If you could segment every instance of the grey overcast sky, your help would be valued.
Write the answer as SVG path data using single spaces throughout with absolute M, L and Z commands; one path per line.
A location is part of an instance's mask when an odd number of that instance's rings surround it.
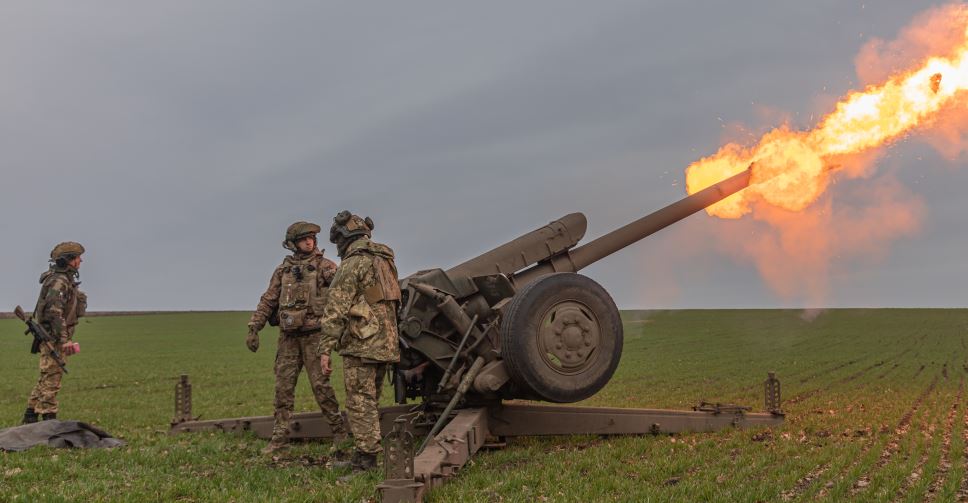
M 683 168 L 720 147 L 731 123 L 763 131 L 785 116 L 795 128 L 806 128 L 839 96 L 859 86 L 854 58 L 871 38 L 893 39 L 920 11 L 943 2 L 811 0 L 711 1 L 457 1 L 355 2 L 226 0 L 143 2 L 117 1 L 4 1 L 0 7 L 0 236 L 0 311 L 33 304 L 50 248 L 60 240 L 80 240 L 88 249 L 81 275 L 93 310 L 252 309 L 285 252 L 280 245 L 286 226 L 305 218 L 327 227 L 336 211 L 347 208 L 376 220 L 375 238 L 397 250 L 400 273 L 449 266 L 574 210 L 588 215 L 590 239 L 683 196 Z M 716 244 L 736 225 L 700 214 L 585 270 L 608 289 L 622 308 L 862 306 L 965 306 L 968 302 L 968 232 L 965 157 L 943 157 L 916 135 L 892 146 L 879 161 L 874 183 L 895 183 L 906 197 L 924 203 L 917 230 L 884 242 L 878 252 L 832 256 L 821 299 L 797 288 L 781 292 L 766 282 L 753 262 Z

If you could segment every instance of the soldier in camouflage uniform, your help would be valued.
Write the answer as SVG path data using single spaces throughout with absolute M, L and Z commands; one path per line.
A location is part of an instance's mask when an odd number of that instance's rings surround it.
M 365 470 L 375 466 L 381 439 L 378 406 L 384 377 L 391 363 L 398 362 L 400 357 L 396 315 L 400 294 L 393 252 L 389 247 L 370 241 L 373 221 L 343 211 L 336 216 L 330 232 L 330 240 L 337 245 L 342 262 L 329 289 L 329 298 L 321 319 L 322 337 L 318 350 L 324 372 L 330 373 L 330 352 L 335 349 L 343 356 L 347 414 L 356 449 L 350 462 L 337 463 L 334 467 L 350 467 L 355 471 Z
M 269 284 L 248 324 L 249 330 L 246 345 L 254 353 L 259 347 L 259 332 L 268 322 L 280 329 L 275 365 L 275 401 L 274 424 L 271 440 L 263 452 L 270 453 L 287 446 L 294 406 L 294 392 L 301 369 L 305 366 L 316 401 L 329 423 L 334 435 L 334 444 L 346 438 L 346 431 L 335 394 L 329 382 L 329 375 L 322 372 L 316 351 L 320 340 L 320 316 L 326 303 L 326 291 L 336 272 L 336 264 L 323 256 L 323 252 L 317 248 L 318 225 L 301 221 L 293 224 L 288 228 L 283 246 L 292 252 L 274 271 Z
M 86 295 L 78 289 L 79 268 L 82 261 L 81 255 L 86 251 L 78 242 L 64 242 L 57 245 L 50 253 L 50 269 L 41 275 L 40 280 L 42 287 L 33 315 L 37 322 L 56 340 L 60 355 L 65 361 L 67 356 L 73 353 L 72 341 L 78 319 L 85 314 L 87 303 Z M 57 394 L 61 387 L 61 382 L 64 371 L 58 364 L 47 344 L 41 344 L 40 349 L 40 376 L 29 397 L 23 420 L 24 424 L 37 422 L 39 418 L 45 420 L 55 419 L 58 411 Z

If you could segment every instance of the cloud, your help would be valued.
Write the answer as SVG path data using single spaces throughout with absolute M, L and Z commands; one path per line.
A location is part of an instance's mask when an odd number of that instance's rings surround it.
M 0 307 L 31 303 L 50 248 L 63 239 L 81 240 L 90 252 L 82 272 L 93 309 L 243 309 L 253 307 L 273 267 L 282 259 L 281 235 L 292 220 L 311 219 L 324 225 L 343 207 L 368 214 L 377 220 L 377 238 L 396 248 L 401 272 L 449 266 L 574 210 L 587 213 L 591 238 L 682 196 L 681 168 L 719 144 L 722 122 L 753 123 L 758 109 L 788 110 L 795 120 L 805 119 L 822 88 L 845 89 L 859 28 L 873 26 L 881 36 L 890 36 L 921 7 L 898 1 L 865 11 L 838 1 L 785 5 L 765 1 L 706 5 L 697 17 L 694 6 L 675 2 L 492 2 L 470 5 L 439 1 L 381 5 L 329 2 L 260 3 L 221 0 L 206 3 L 175 1 L 147 5 L 116 1 L 93 5 L 22 3 L 7 5 L 0 19 L 0 152 L 0 216 L 4 246 L 0 248 Z M 722 255 L 711 255 L 702 271 L 677 284 L 680 294 L 665 307 L 732 305 L 733 301 L 766 306 L 780 303 L 758 278 Z M 627 272 L 640 269 L 664 233 L 588 269 L 626 308 L 639 305 L 649 282 Z M 961 181 L 957 176 L 919 185 L 925 196 Z M 940 235 L 929 229 L 921 237 L 926 251 Z M 887 276 L 884 285 L 918 282 Z M 726 278 L 740 294 L 722 290 Z M 703 222 L 696 232 L 711 232 Z

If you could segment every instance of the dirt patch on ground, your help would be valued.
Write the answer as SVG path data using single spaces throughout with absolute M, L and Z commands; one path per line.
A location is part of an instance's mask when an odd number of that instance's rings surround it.
M 946 481 L 948 473 L 952 467 L 951 458 L 951 444 L 953 433 L 954 422 L 962 402 L 964 387 L 964 378 L 962 378 L 959 385 L 959 390 L 955 403 L 953 403 L 946 419 L 942 447 L 942 453 L 937 470 L 925 496 L 925 501 L 931 502 L 936 500 L 938 493 L 944 485 Z
M 799 479 L 794 486 L 794 487 L 781 493 L 781 498 L 786 501 L 797 499 L 830 468 L 828 464 L 823 464 Z
M 895 455 L 899 452 L 901 441 L 910 431 L 910 427 L 913 417 L 929 394 L 934 391 L 939 380 L 940 376 L 934 378 L 927 388 L 918 397 L 910 409 L 902 417 L 894 431 L 892 437 L 876 462 L 873 467 L 864 474 L 860 476 L 851 489 L 850 494 L 855 495 L 861 493 L 870 485 L 870 481 L 873 473 L 887 465 Z M 922 467 L 927 457 L 918 464 Z M 916 468 L 917 471 L 922 468 Z
M 856 456 L 854 461 L 842 469 L 830 480 L 824 486 L 817 495 L 818 498 L 824 498 L 828 495 L 830 490 L 836 486 L 838 481 L 843 480 L 853 469 L 859 465 L 864 457 L 872 448 L 875 444 L 876 435 L 866 435 L 867 441 L 860 453 Z M 908 410 L 899 420 L 894 430 L 895 438 L 902 432 L 906 432 L 913 417 L 923 402 L 934 389 L 938 381 L 938 377 L 917 397 Z M 870 483 L 869 474 L 864 474 L 852 485 L 851 494 L 863 491 Z M 881 429 L 881 433 L 891 433 L 890 427 L 885 426 Z M 891 440 L 896 441 L 896 438 Z
M 292 456 L 288 456 L 284 454 L 272 456 L 270 461 L 267 462 L 267 465 L 272 468 L 312 467 L 326 466 L 333 460 L 328 456 L 312 456 L 308 455 Z

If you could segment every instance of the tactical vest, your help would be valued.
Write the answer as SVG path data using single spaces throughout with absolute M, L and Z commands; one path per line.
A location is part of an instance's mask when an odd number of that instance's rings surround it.
M 78 285 L 68 273 L 59 270 L 44 274 L 47 276 L 43 279 L 42 286 L 33 314 L 34 318 L 40 323 L 49 327 L 50 321 L 44 318 L 47 305 L 47 296 L 54 283 L 60 279 L 68 285 L 65 302 L 65 310 L 63 314 L 65 325 L 69 327 L 77 325 L 78 319 L 86 314 L 87 302 L 87 296 L 77 288 Z
M 278 315 L 280 329 L 287 331 L 307 331 L 319 329 L 319 317 L 322 313 L 325 303 L 325 296 L 327 288 L 319 286 L 321 271 L 314 262 L 314 257 L 302 260 L 288 259 L 282 270 Z
M 78 319 L 86 315 L 87 302 L 87 298 L 86 294 L 75 287 L 73 299 L 68 313 L 65 313 L 65 324 L 68 326 L 76 326 L 78 323 Z

